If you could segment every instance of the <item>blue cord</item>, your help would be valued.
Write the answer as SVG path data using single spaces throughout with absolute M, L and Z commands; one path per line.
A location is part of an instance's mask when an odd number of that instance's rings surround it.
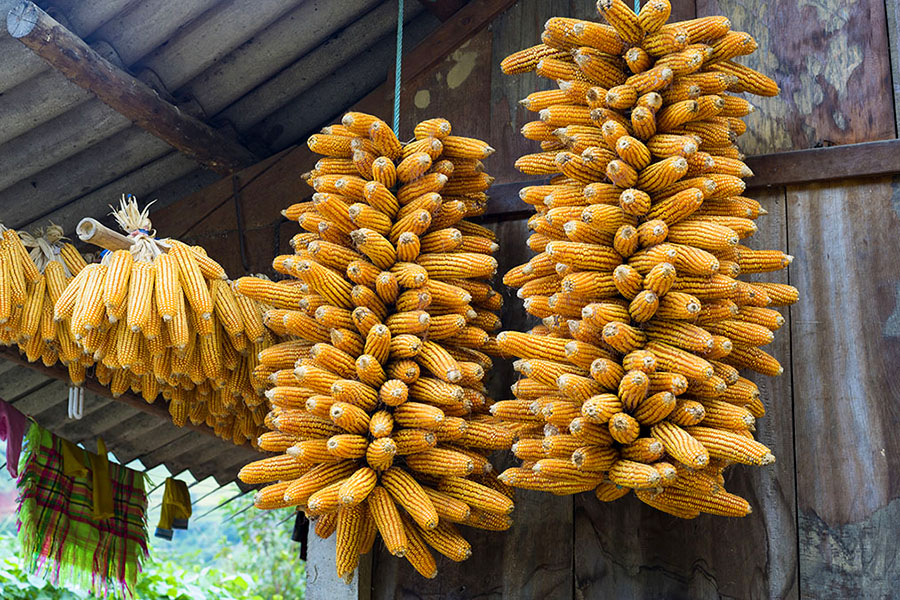
M 640 0 L 635 0 L 634 3 L 634 10 L 635 14 L 638 14 L 640 11 Z
M 396 50 L 395 82 L 394 91 L 394 104 L 393 127 L 395 133 L 399 138 L 400 114 L 401 75 L 403 29 L 404 19 L 404 0 L 399 0 L 398 5 L 398 22 L 397 27 Z

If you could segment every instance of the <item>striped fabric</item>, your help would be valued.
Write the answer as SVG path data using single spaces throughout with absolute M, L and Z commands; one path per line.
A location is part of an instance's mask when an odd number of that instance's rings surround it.
M 146 499 L 143 474 L 116 464 L 108 464 L 114 509 L 113 517 L 98 521 L 93 518 L 92 480 L 90 472 L 86 477 L 68 477 L 63 473 L 62 440 L 33 423 L 27 435 L 27 444 L 18 481 L 19 501 L 18 521 L 20 541 L 26 568 L 32 572 L 41 574 L 57 585 L 62 580 L 88 590 L 96 596 L 133 597 L 133 588 L 143 560 L 147 555 Z

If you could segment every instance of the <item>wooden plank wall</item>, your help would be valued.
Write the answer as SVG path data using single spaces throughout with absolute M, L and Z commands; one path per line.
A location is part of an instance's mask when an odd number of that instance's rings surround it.
M 758 424 L 758 438 L 775 450 L 779 462 L 766 469 L 738 468 L 729 473 L 727 487 L 751 500 L 755 512 L 741 521 L 704 516 L 688 523 L 663 515 L 630 498 L 605 506 L 586 494 L 567 499 L 520 492 L 514 528 L 502 536 L 472 532 L 475 565 L 441 562 L 439 579 L 425 582 L 406 565 L 381 551 L 373 568 L 373 598 L 802 598 L 891 597 L 897 577 L 897 552 L 888 545 L 898 533 L 897 444 L 898 405 L 896 387 L 888 384 L 888 365 L 895 364 L 900 326 L 900 273 L 884 262 L 899 251 L 895 230 L 900 213 L 900 189 L 896 180 L 882 179 L 764 190 L 753 194 L 769 211 L 752 243 L 755 247 L 782 248 L 798 257 L 789 272 L 778 274 L 777 280 L 798 285 L 804 297 L 798 305 L 783 312 L 787 320 L 770 350 L 787 368 L 780 379 L 756 377 L 769 412 Z M 896 137 L 889 55 L 883 2 L 748 3 L 740 0 L 698 0 L 674 3 L 679 18 L 723 13 L 759 40 L 761 50 L 748 61 L 776 77 L 784 93 L 776 99 L 753 99 L 759 110 L 748 119 L 749 133 L 740 140 L 748 155 Z M 515 134 L 529 117 L 516 101 L 547 84 L 530 75 L 513 78 L 501 76 L 497 64 L 505 54 L 534 42 L 546 18 L 553 15 L 592 17 L 592 2 L 519 2 L 492 25 L 491 142 L 499 151 L 487 164 L 500 183 L 522 180 L 511 164 L 533 145 Z M 503 243 L 502 261 L 513 266 L 529 258 L 523 219 L 494 223 Z M 509 329 L 529 327 L 516 296 L 508 294 L 503 321 Z M 506 397 L 509 372 L 494 373 L 494 397 Z M 466 118 L 485 117 L 467 104 Z M 430 98 L 442 80 L 431 79 Z M 477 49 L 484 53 L 484 39 L 477 39 Z
M 742 521 L 705 516 L 686 523 L 655 511 L 630 498 L 603 506 L 590 495 L 562 498 L 531 493 L 518 494 L 515 526 L 505 534 L 471 531 L 474 558 L 460 564 L 441 559 L 438 579 L 425 581 L 404 562 L 377 548 L 371 573 L 371 598 L 500 598 L 893 598 L 900 571 L 895 541 L 900 531 L 900 389 L 892 378 L 900 360 L 900 278 L 896 258 L 900 253 L 900 178 L 881 178 L 750 191 L 769 210 L 752 245 L 784 249 L 797 257 L 789 271 L 778 276 L 801 289 L 802 301 L 784 313 L 787 321 L 770 350 L 787 368 L 780 379 L 757 378 L 769 413 L 758 424 L 758 437 L 776 452 L 778 463 L 768 468 L 736 468 L 729 473 L 727 487 L 748 498 L 755 511 Z M 898 137 L 891 84 L 900 81 L 889 55 L 898 44 L 896 2 L 825 0 L 750 2 L 746 0 L 672 0 L 677 19 L 721 13 L 757 38 L 761 50 L 747 62 L 774 76 L 783 90 L 777 99 L 753 99 L 759 110 L 748 118 L 748 133 L 740 142 L 749 155 Z M 536 43 L 545 20 L 553 15 L 595 18 L 592 0 L 521 0 L 432 69 L 404 83 L 402 134 L 410 135 L 413 122 L 428 116 L 445 116 L 453 122 L 455 132 L 488 140 L 498 151 L 485 165 L 501 184 L 524 179 L 511 167 L 516 157 L 535 150 L 517 131 L 530 118 L 516 101 L 549 84 L 529 75 L 512 78 L 501 75 L 497 63 L 509 52 Z M 277 211 L 307 194 L 297 176 L 315 162 L 303 147 L 292 149 L 238 175 L 250 270 L 265 272 L 276 246 L 283 251 L 297 227 L 280 219 Z M 158 230 L 200 242 L 232 272 L 244 272 L 237 252 L 232 180 L 225 180 L 189 199 L 192 213 L 186 219 L 183 203 L 154 215 Z M 501 238 L 500 272 L 529 259 L 525 221 L 519 214 L 487 220 Z M 503 315 L 505 328 L 522 330 L 530 326 L 519 301 L 508 289 Z M 490 386 L 495 398 L 506 399 L 513 373 L 498 361 Z M 389 118 L 390 95 L 384 88 L 359 105 Z M 497 466 L 502 469 L 509 459 L 500 455 Z

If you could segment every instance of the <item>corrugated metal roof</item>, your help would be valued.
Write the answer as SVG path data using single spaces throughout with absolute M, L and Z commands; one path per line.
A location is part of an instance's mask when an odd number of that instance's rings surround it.
M 41 0 L 36 3 L 108 59 L 155 88 L 165 98 L 214 127 L 225 127 L 262 159 L 299 142 L 386 80 L 393 65 L 397 2 L 376 0 L 185 0 Z M 4 31 L 0 32 L 0 223 L 21 230 L 55 221 L 71 233 L 80 217 L 105 215 L 108 205 L 126 191 L 146 199 L 159 198 L 156 209 L 170 204 L 220 178 L 148 133 L 51 69 L 28 49 Z M 92 441 L 100 434 L 123 463 L 138 457 L 149 467 L 162 463 L 174 474 L 188 467 L 198 479 L 211 475 L 225 483 L 254 453 L 191 430 L 181 429 L 129 406 L 87 393 L 82 421 L 67 421 L 65 385 L 21 366 L 0 362 L 0 395 L 56 432 L 75 441 Z M 411 48 L 439 26 L 439 21 L 417 1 L 405 3 L 406 45 Z M 5 15 L 16 2 L 0 0 L 0 15 Z

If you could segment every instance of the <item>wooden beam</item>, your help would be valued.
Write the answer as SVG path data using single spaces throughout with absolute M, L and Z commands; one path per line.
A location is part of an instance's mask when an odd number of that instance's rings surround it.
M 900 173 L 900 139 L 858 143 L 761 155 L 748 157 L 745 161 L 756 175 L 747 181 L 748 188 L 768 187 L 790 185 L 856 177 L 870 177 Z
M 418 0 L 422 5 L 443 22 L 446 21 L 466 4 L 466 0 Z
M 887 140 L 777 153 L 748 157 L 745 161 L 756 174 L 746 181 L 748 190 L 803 184 L 848 178 L 871 177 L 900 174 L 900 139 Z M 548 184 L 548 178 L 493 185 L 489 190 L 490 200 L 484 217 L 494 220 L 518 215 L 527 216 L 532 212 L 531 208 L 521 201 L 518 195 L 520 188 L 527 186 Z
M 100 100 L 136 124 L 217 173 L 228 174 L 255 163 L 258 159 L 244 147 L 201 121 L 184 113 L 173 105 L 163 100 L 155 90 L 109 62 L 92 49 L 81 39 L 28 0 L 20 0 L 7 14 L 7 28 L 11 36 L 17 39 L 74 83 L 96 95 Z
M 81 387 L 99 396 L 112 399 L 139 411 L 158 417 L 167 421 L 172 421 L 166 406 L 162 401 L 149 404 L 142 398 L 130 392 L 126 392 L 118 397 L 114 397 L 109 388 L 92 379 L 88 378 Z M 68 370 L 59 363 L 48 368 L 40 362 L 31 363 L 19 354 L 15 348 L 10 347 L 0 351 L 0 359 L 5 360 L 38 372 L 50 378 L 69 382 Z M 195 425 L 188 421 L 184 427 L 219 439 L 213 429 L 204 424 Z
M 472 0 L 457 11 L 436 30 L 412 50 L 403 53 L 402 80 L 410 81 L 429 70 L 475 34 L 488 25 L 496 17 L 518 1 L 516 0 Z M 383 93 L 382 86 L 369 95 Z M 393 85 L 392 80 L 384 85 Z

